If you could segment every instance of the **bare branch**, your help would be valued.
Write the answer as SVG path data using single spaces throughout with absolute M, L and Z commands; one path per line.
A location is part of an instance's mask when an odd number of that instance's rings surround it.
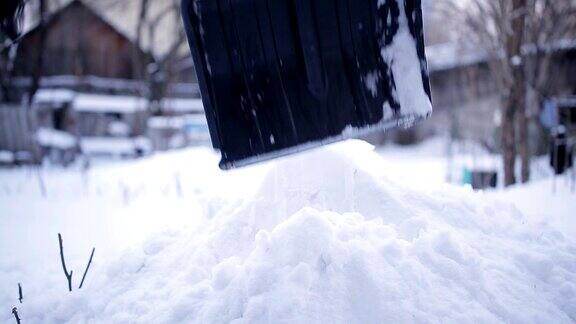
M 86 276 L 92 262 L 93 257 L 95 252 L 95 248 L 93 248 L 91 254 L 90 258 L 83 275 L 81 282 L 79 286 L 79 289 L 81 289 L 85 280 Z
M 59 240 L 60 253 L 62 266 L 66 277 L 68 282 L 68 286 L 70 293 L 72 290 L 72 279 L 73 271 L 68 272 L 67 269 L 64 256 L 63 247 L 63 242 L 61 234 L 59 232 L 58 236 Z
M 19 301 L 22 305 L 23 299 L 23 294 L 22 287 L 20 283 L 18 283 L 19 299 Z
M 19 316 L 18 311 L 16 307 L 13 307 L 12 312 L 12 313 L 14 316 L 17 324 L 20 324 L 21 322 L 21 320 Z

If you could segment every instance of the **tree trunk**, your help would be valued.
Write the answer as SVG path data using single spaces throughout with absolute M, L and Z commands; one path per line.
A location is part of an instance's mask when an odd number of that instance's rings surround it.
M 502 121 L 502 152 L 504 168 L 504 182 L 505 186 L 509 186 L 515 184 L 516 180 L 515 175 L 515 159 L 516 155 L 515 144 L 515 133 L 514 120 L 516 109 L 516 104 L 513 99 L 513 95 L 509 94 L 506 99 L 503 106 Z
M 0 46 L 0 102 L 17 102 L 11 88 L 13 73 L 13 64 L 11 56 L 11 53 L 13 50 L 12 46 L 18 46 L 13 44 L 6 47 Z
M 28 90 L 28 105 L 31 106 L 34 97 L 41 85 L 40 82 L 43 74 L 44 62 L 44 51 L 46 43 L 47 33 L 46 23 L 47 19 L 47 9 L 46 0 L 39 0 L 39 11 L 38 13 L 40 22 L 39 25 L 39 45 L 38 50 L 36 54 L 36 59 L 30 87 Z
M 525 108 L 525 83 L 523 63 L 521 49 L 524 37 L 525 17 L 526 0 L 512 0 L 511 22 L 512 32 L 507 36 L 506 47 L 506 58 L 512 72 L 512 80 L 509 81 L 509 87 L 503 109 L 502 136 L 502 143 L 503 153 L 505 186 L 516 184 L 515 169 L 516 149 L 515 116 L 519 110 L 524 120 L 526 115 Z M 519 135 L 521 143 L 527 142 L 527 136 L 521 132 Z
M 148 13 L 149 5 L 149 0 L 141 0 L 139 9 L 138 18 L 136 29 L 136 38 L 135 38 L 132 58 L 133 64 L 133 76 L 138 79 L 145 79 L 145 74 L 144 59 L 141 55 L 142 38 L 147 17 Z
M 517 113 L 518 144 L 518 153 L 520 157 L 521 161 L 521 179 L 522 183 L 527 183 L 530 179 L 530 160 L 531 156 L 530 149 L 530 142 L 529 140 L 530 136 L 529 132 L 530 118 L 529 119 L 530 110 L 528 107 L 529 103 L 524 95 L 524 101 L 519 107 L 520 109 Z

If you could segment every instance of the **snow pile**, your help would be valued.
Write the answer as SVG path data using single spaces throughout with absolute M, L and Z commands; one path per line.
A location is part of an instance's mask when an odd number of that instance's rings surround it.
M 240 204 L 209 200 L 205 204 L 205 220 L 192 228 L 177 228 L 148 240 L 141 248 L 129 251 L 115 261 L 100 262 L 92 271 L 86 290 L 59 296 L 31 296 L 22 309 L 30 322 L 138 322 L 171 323 L 185 322 L 206 323 L 299 323 L 476 322 L 567 323 L 576 320 L 576 244 L 545 225 L 534 226 L 512 206 L 487 199 L 484 195 L 448 186 L 429 191 L 407 188 L 385 177 L 381 158 L 364 142 L 347 142 L 270 164 L 268 173 L 257 192 Z
M 573 216 L 576 209 L 576 191 L 572 187 L 571 180 L 566 178 L 567 174 L 556 178 L 550 177 L 535 181 L 525 185 L 518 185 L 504 192 L 490 192 L 489 196 L 498 196 L 498 198 L 513 202 L 521 211 L 526 216 L 536 223 L 547 224 L 559 229 L 563 231 L 564 235 L 572 238 L 576 237 L 576 217 Z M 542 162 L 546 166 L 548 166 L 549 158 L 545 157 Z M 538 176 L 536 169 L 532 173 L 532 179 Z M 526 201 L 527 197 L 529 197 L 528 203 Z

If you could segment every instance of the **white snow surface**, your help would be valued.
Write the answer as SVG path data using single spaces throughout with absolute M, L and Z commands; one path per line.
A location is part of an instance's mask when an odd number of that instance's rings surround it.
M 57 172 L 43 180 L 53 193 L 42 201 L 32 187 L 9 186 L 0 196 L 0 306 L 8 311 L 16 301 L 17 281 L 24 284 L 25 300 L 18 310 L 27 323 L 371 323 L 456 323 L 471 322 L 494 323 L 571 323 L 576 320 L 576 242 L 560 228 L 523 214 L 513 205 L 486 194 L 451 185 L 409 186 L 387 175 L 387 161 L 364 142 L 350 141 L 226 174 L 216 169 L 217 156 L 204 149 L 188 150 L 120 166 L 106 165 L 97 167 L 85 175 L 79 190 L 72 174 Z M 69 265 L 78 277 L 86 262 L 92 245 L 100 243 L 84 289 L 67 294 L 55 237 L 57 231 L 63 231 Z M 18 173 L 0 173 L 0 183 L 17 184 Z M 566 214 L 576 205 L 573 198 L 556 211 Z M 0 322 L 12 321 L 10 312 L 0 312 Z M 519 193 L 519 201 L 532 199 Z

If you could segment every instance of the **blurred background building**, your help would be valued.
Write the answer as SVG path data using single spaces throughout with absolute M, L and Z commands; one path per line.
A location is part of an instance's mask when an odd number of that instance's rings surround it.
M 121 0 L 31 0 L 25 15 L 25 32 L 17 46 L 10 46 L 6 40 L 1 48 L 0 127 L 0 149 L 5 163 L 38 163 L 47 157 L 58 163 L 68 164 L 78 156 L 102 156 L 139 157 L 153 152 L 188 146 L 209 144 L 209 138 L 193 64 L 180 20 L 179 1 Z M 411 129 L 372 135 L 366 139 L 377 145 L 390 141 L 402 144 L 412 144 L 434 136 L 442 136 L 459 143 L 471 140 L 493 154 L 501 151 L 503 91 L 495 65 L 500 57 L 473 40 L 469 27 L 472 17 L 462 8 L 450 11 L 446 5 L 452 0 L 432 1 L 424 1 L 427 48 L 435 113 L 430 120 Z M 551 110 L 572 105 L 554 105 L 560 101 L 567 104 L 576 93 L 576 33 L 571 29 L 532 46 L 526 41 L 522 50 L 527 61 L 544 56 L 548 59 L 545 90 L 534 94 L 526 93 L 531 109 L 528 113 L 530 123 L 528 135 L 532 154 L 544 154 L 548 149 L 551 129 L 558 121 L 543 123 L 541 117 L 548 107 L 547 116 L 557 116 Z
M 177 2 L 127 1 L 44 1 L 30 2 L 25 15 L 25 31 L 16 46 L 3 42 L 1 60 L 2 68 L 0 98 L 0 150 L 6 163 L 40 163 L 46 156 L 63 165 L 72 162 L 77 155 L 105 155 L 127 157 L 138 157 L 155 151 L 204 144 L 209 140 L 194 69 L 181 28 Z M 159 39 L 153 38 L 157 29 Z

